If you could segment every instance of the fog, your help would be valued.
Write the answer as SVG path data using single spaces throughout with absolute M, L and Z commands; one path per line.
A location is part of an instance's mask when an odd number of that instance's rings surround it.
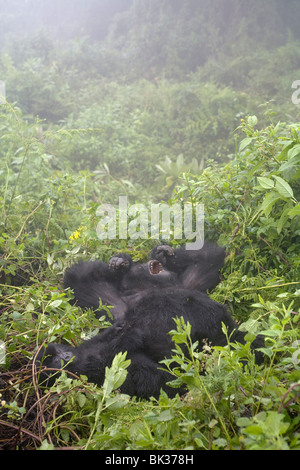
M 21 37 L 25 35 L 33 35 L 42 29 L 45 28 L 52 37 L 63 39 L 68 39 L 83 36 L 89 36 L 94 39 L 101 40 L 107 35 L 110 23 L 116 13 L 120 13 L 130 7 L 132 0 L 89 0 L 85 1 L 79 0 L 0 0 L 0 43 L 3 43 L 9 36 L 14 35 Z
M 78 0 L 0 0 L 0 46 L 12 35 L 20 37 L 28 34 L 33 35 L 45 28 L 50 36 L 64 40 L 83 36 L 87 36 L 94 40 L 102 40 L 107 36 L 116 14 L 121 14 L 131 9 L 133 13 L 121 21 L 129 20 L 129 27 L 135 27 L 141 31 L 152 15 L 161 23 L 167 15 L 170 21 L 165 26 L 171 28 L 176 17 L 188 19 L 188 16 L 195 15 L 195 23 L 200 13 L 205 22 L 201 27 L 217 26 L 216 35 L 228 36 L 228 27 L 234 28 L 234 36 L 237 41 L 242 29 L 244 34 L 257 35 L 259 30 L 260 40 L 269 34 L 268 29 L 272 27 L 278 36 L 290 34 L 300 39 L 299 25 L 299 0 L 254 0 L 250 2 L 246 0 L 186 0 Z M 157 25 L 153 24 L 155 34 Z
M 119 83 L 134 83 L 144 79 L 156 84 L 162 79 L 179 81 L 190 80 L 190 74 L 196 73 L 198 82 L 231 87 L 234 92 L 244 92 L 258 103 L 274 100 L 280 103 L 290 103 L 291 85 L 299 76 L 300 4 L 299 0 L 210 0 L 0 0 L 0 80 L 6 83 L 6 91 L 8 100 L 19 104 L 26 115 L 45 117 L 53 121 L 67 117 L 74 109 L 74 96 L 83 95 L 84 87 L 103 79 Z M 85 104 L 90 104 L 93 100 L 91 95 L 85 94 Z M 55 99 L 55 105 L 51 105 L 51 98 Z

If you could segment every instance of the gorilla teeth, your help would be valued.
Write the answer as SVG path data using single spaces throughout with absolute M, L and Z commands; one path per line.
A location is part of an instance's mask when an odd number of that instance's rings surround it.
M 163 269 L 163 268 L 162 264 L 155 260 L 154 260 L 150 262 L 150 273 L 154 275 L 159 274 Z

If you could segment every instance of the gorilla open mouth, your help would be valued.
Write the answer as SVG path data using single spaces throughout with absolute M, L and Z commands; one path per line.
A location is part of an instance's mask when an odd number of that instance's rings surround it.
M 155 275 L 156 275 L 164 271 L 162 264 L 158 261 L 156 260 L 151 260 L 149 263 L 149 270 L 150 274 Z

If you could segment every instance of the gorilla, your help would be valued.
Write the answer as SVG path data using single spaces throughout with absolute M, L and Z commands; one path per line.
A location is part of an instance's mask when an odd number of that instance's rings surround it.
M 169 332 L 175 327 L 174 318 L 181 317 L 191 324 L 191 339 L 202 347 L 204 341 L 208 341 L 212 346 L 222 346 L 227 344 L 227 339 L 222 329 L 222 323 L 226 327 L 232 341 L 244 343 L 245 333 L 238 331 L 238 326 L 224 306 L 212 300 L 206 292 L 214 288 L 220 282 L 220 270 L 224 263 L 225 253 L 224 249 L 206 241 L 200 250 L 188 251 L 184 246 L 174 250 L 169 245 L 161 245 L 154 248 L 147 263 L 134 263 L 128 254 L 119 254 L 111 258 L 107 264 L 101 261 L 83 262 L 74 265 L 65 272 L 64 287 L 73 289 L 76 304 L 83 308 L 92 308 L 100 316 L 99 298 L 105 304 L 112 306 L 113 324 L 91 339 L 74 348 L 68 345 L 51 343 L 38 354 L 36 364 L 51 369 L 65 369 L 78 375 L 86 375 L 89 381 L 101 386 L 104 380 L 106 367 L 110 367 L 115 356 L 120 352 L 127 352 L 127 356 L 131 361 L 126 380 L 120 388 L 121 392 L 140 398 L 158 397 L 162 388 L 171 398 L 179 391 L 167 385 L 173 377 L 158 364 L 165 358 L 171 358 L 173 345 Z M 46 369 L 40 372 L 40 381 L 53 381 Z M 258 336 L 250 346 L 255 349 L 263 346 L 262 340 Z M 260 363 L 262 359 L 261 352 L 255 351 L 256 362 Z M 179 393 L 185 392 L 180 388 Z
M 219 273 L 224 263 L 225 253 L 224 249 L 214 244 L 206 242 L 201 250 L 186 250 L 184 246 L 174 251 L 169 245 L 161 245 L 154 248 L 150 255 L 150 260 L 147 264 L 133 263 L 130 255 L 120 254 L 112 257 L 107 265 L 101 261 L 81 262 L 72 266 L 66 272 L 64 278 L 64 289 L 71 288 L 74 292 L 76 304 L 83 308 L 92 308 L 98 317 L 102 314 L 99 308 L 99 299 L 106 305 L 113 306 L 112 313 L 114 319 L 120 319 L 124 317 L 126 311 L 144 297 L 152 292 L 164 289 L 168 287 L 202 291 L 212 290 L 220 281 Z

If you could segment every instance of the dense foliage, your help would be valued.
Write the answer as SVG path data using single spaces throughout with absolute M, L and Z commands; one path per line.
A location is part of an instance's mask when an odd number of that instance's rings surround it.
M 98 34 L 95 20 L 96 2 L 91 0 L 74 6 L 84 13 L 81 26 L 90 36 L 74 40 L 74 19 L 69 21 L 63 44 L 55 39 L 56 29 L 45 29 L 21 41 L 13 34 L 11 18 L 6 9 L 1 10 L 0 19 L 7 27 L 1 31 L 0 78 L 6 82 L 7 101 L 0 106 L 0 338 L 7 354 L 0 375 L 0 445 L 5 449 L 65 448 L 88 449 L 299 449 L 300 343 L 299 305 L 300 175 L 300 140 L 299 107 L 291 102 L 292 82 L 299 77 L 299 2 L 270 1 L 253 3 L 228 1 L 225 11 L 221 1 L 134 1 L 125 3 L 115 0 Z M 109 324 L 104 318 L 97 320 L 91 311 L 81 311 L 68 303 L 71 293 L 62 292 L 61 281 L 65 268 L 82 257 L 108 259 L 115 251 L 128 250 L 135 260 L 144 260 L 154 242 L 150 240 L 100 242 L 96 235 L 98 205 L 104 203 L 118 204 L 119 195 L 127 195 L 130 201 L 149 205 L 160 200 L 205 206 L 205 235 L 226 247 L 228 254 L 221 284 L 213 291 L 213 299 L 226 304 L 235 319 L 250 332 L 248 344 L 198 352 L 190 340 L 189 327 L 178 318 L 171 333 L 174 340 L 173 372 L 175 384 L 185 382 L 190 392 L 182 398 L 168 399 L 163 392 L 158 401 L 136 401 L 116 391 L 125 378 L 128 362 L 123 354 L 116 357 L 101 389 L 86 382 L 85 378 L 63 374 L 51 389 L 39 389 L 31 362 L 42 342 L 66 342 L 75 346 Z M 254 364 L 250 349 L 251 339 L 258 331 L 265 336 L 265 362 L 261 367 Z M 190 358 L 183 356 L 183 344 L 189 349 Z M 246 356 L 250 359 L 245 368 L 239 360 Z M 268 23 L 257 20 L 268 12 Z M 224 25 L 239 23 L 239 30 Z M 247 17 L 241 13 L 247 3 Z M 30 15 L 43 14 L 30 9 Z M 57 9 L 62 2 L 51 2 Z M 290 31 L 283 27 L 289 21 Z M 162 367 L 171 367 L 166 360 Z

